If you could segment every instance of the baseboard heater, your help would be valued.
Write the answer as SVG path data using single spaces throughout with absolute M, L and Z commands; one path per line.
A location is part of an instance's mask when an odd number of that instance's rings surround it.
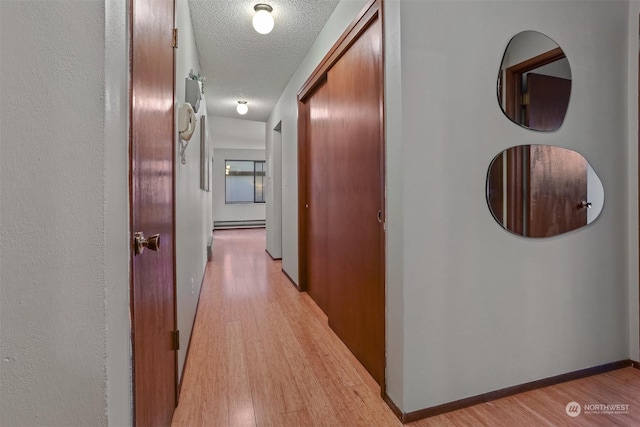
M 244 228 L 261 228 L 266 226 L 266 220 L 236 220 L 234 221 L 214 221 L 214 230 L 219 229 Z

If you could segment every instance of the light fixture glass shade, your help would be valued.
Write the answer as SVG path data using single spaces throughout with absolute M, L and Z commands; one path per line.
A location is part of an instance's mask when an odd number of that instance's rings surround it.
M 239 115 L 245 115 L 248 111 L 247 101 L 238 101 L 238 104 L 236 108 Z
M 258 4 L 254 6 L 256 12 L 252 20 L 253 26 L 256 31 L 261 34 L 267 34 L 273 30 L 274 26 L 274 20 L 271 14 L 272 9 L 270 5 L 264 4 Z

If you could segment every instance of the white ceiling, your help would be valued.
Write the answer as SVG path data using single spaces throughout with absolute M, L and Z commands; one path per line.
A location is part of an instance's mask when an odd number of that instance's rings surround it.
M 208 115 L 217 116 L 265 122 L 288 82 L 340 0 L 189 0 L 196 43 L 202 74 L 206 77 L 205 88 Z M 266 3 L 272 6 L 275 26 L 272 32 L 266 35 L 259 34 L 252 28 L 253 6 L 258 3 Z M 248 101 L 249 111 L 245 116 L 237 115 L 235 108 L 239 99 Z

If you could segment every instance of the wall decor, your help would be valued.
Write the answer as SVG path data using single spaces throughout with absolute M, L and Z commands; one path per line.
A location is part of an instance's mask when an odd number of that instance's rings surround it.
M 569 103 L 572 79 L 570 64 L 564 52 L 557 43 L 545 35 L 535 31 L 526 31 L 516 34 L 507 45 L 498 74 L 497 94 L 498 102 L 506 116 L 513 122 L 527 129 L 549 132 L 560 128 L 565 118 Z
M 505 229 L 515 234 L 526 237 L 551 237 L 583 227 L 593 222 L 598 217 L 604 206 L 604 189 L 601 181 L 589 163 L 581 154 L 569 149 L 548 145 L 520 145 L 504 150 L 493 159 L 488 169 L 486 185 L 486 197 L 489 208 L 495 220 Z

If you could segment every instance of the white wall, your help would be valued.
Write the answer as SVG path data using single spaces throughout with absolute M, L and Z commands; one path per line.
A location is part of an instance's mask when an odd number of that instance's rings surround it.
M 265 150 L 265 124 L 264 122 L 214 116 L 209 116 L 209 128 L 214 149 L 222 148 L 225 149 L 250 149 Z
M 630 209 L 628 199 L 637 199 L 637 190 L 629 191 L 636 175 L 630 175 L 630 147 L 637 143 L 627 130 L 628 2 L 505 1 L 386 1 L 386 8 L 392 11 L 387 18 L 387 89 L 387 178 L 388 204 L 400 203 L 388 212 L 387 357 L 388 394 L 405 413 L 530 381 L 624 359 L 637 354 L 630 350 L 630 336 L 637 336 L 637 286 L 637 257 L 629 258 L 631 246 L 637 247 L 637 207 Z M 598 173 L 605 188 L 606 205 L 598 221 L 583 229 L 553 238 L 535 240 L 515 237 L 495 223 L 486 205 L 484 188 L 487 168 L 493 156 L 509 146 L 534 143 L 559 145 L 582 153 Z M 503 116 L 495 97 L 496 75 L 505 47 L 513 35 L 525 29 L 539 30 L 554 39 L 570 58 L 573 77 L 571 101 L 563 127 L 554 133 L 532 132 L 514 125 Z M 390 27 L 400 20 L 400 34 Z M 635 296 L 635 303 L 628 303 L 629 295 Z
M 209 116 L 209 127 L 214 150 L 214 158 L 212 174 L 213 209 L 215 221 L 258 220 L 266 220 L 266 203 L 225 205 L 225 183 L 224 178 L 225 160 L 266 160 L 265 153 L 265 123 L 263 122 L 213 116 Z M 271 196 L 267 192 L 267 199 Z
M 128 13 L 128 2 L 121 0 L 105 0 L 105 7 L 105 139 L 105 230 L 106 276 L 107 289 L 106 300 L 107 355 L 107 410 L 108 424 L 114 426 L 126 426 L 132 424 L 132 379 L 130 303 L 129 267 L 130 257 L 129 203 L 129 121 L 129 79 L 128 30 L 129 26 Z
M 267 173 L 267 192 L 268 196 L 266 199 L 266 251 L 275 259 L 282 259 L 282 134 L 280 130 L 266 130 L 271 133 L 272 137 L 267 140 L 268 144 L 266 148 L 267 157 L 266 161 Z
M 126 92 L 126 4 L 122 2 L 33 1 L 29 2 L 0 2 L 1 99 L 0 154 L 0 321 L 2 325 L 0 339 L 0 425 L 125 425 L 130 423 L 130 362 L 128 358 L 128 254 Z M 115 70 L 117 74 L 105 77 L 105 70 Z
M 266 216 L 266 203 L 229 204 L 225 204 L 225 160 L 265 160 L 265 149 L 226 149 L 218 148 L 214 150 L 213 173 L 213 198 L 214 216 L 216 221 L 231 221 L 260 220 L 264 221 Z
M 386 178 L 386 304 L 387 308 L 385 345 L 386 349 L 386 392 L 400 409 L 405 411 L 404 406 L 405 340 L 405 318 L 403 314 L 405 309 L 404 268 L 404 258 L 405 252 L 403 237 L 405 233 L 404 204 L 405 195 L 403 189 L 404 181 L 403 172 L 404 168 L 403 131 L 403 112 L 402 91 L 404 83 L 400 65 L 402 60 L 402 51 L 401 10 L 399 1 L 385 1 L 383 14 L 384 18 L 385 92 L 385 126 L 386 138 L 385 142 L 386 158 L 385 170 Z M 393 112 L 387 110 L 394 107 Z
M 639 255 L 638 251 L 639 245 L 638 214 L 639 210 L 638 201 L 638 104 L 638 81 L 639 69 L 638 65 L 640 28 L 639 30 L 640 1 L 635 0 L 630 2 L 629 10 L 628 55 L 628 79 L 627 83 L 628 121 L 628 149 L 627 158 L 628 178 L 629 182 L 627 195 L 628 203 L 628 270 L 629 280 L 628 305 L 630 338 L 629 339 L 629 350 L 630 358 L 636 361 L 640 361 L 640 307 L 639 286 L 640 282 L 638 264 Z
M 273 130 L 279 122 L 282 122 L 282 225 L 282 269 L 298 284 L 298 196 L 297 173 L 297 93 L 324 56 L 365 5 L 366 0 L 342 0 L 338 5 L 325 25 L 299 67 L 292 77 L 268 119 L 266 125 L 266 145 L 271 150 L 266 156 L 273 156 Z M 276 232 L 275 228 L 267 227 L 267 234 Z M 273 235 L 268 235 L 267 240 L 275 239 Z
M 212 232 L 212 193 L 200 189 L 200 144 L 201 132 L 200 124 L 203 117 L 207 117 L 206 103 L 207 89 L 205 80 L 205 92 L 197 113 L 198 119 L 195 131 L 186 149 L 186 164 L 181 164 L 178 146 L 178 138 L 176 134 L 176 173 L 175 192 L 176 214 L 176 271 L 177 321 L 180 332 L 180 349 L 178 354 L 179 372 L 181 376 L 191 333 L 207 259 L 207 244 Z M 200 69 L 193 32 L 188 0 L 176 0 L 176 21 L 179 32 L 179 46 L 176 52 L 176 118 L 179 104 L 185 102 L 185 81 L 191 69 L 196 74 Z M 209 154 L 208 163 L 212 160 Z

